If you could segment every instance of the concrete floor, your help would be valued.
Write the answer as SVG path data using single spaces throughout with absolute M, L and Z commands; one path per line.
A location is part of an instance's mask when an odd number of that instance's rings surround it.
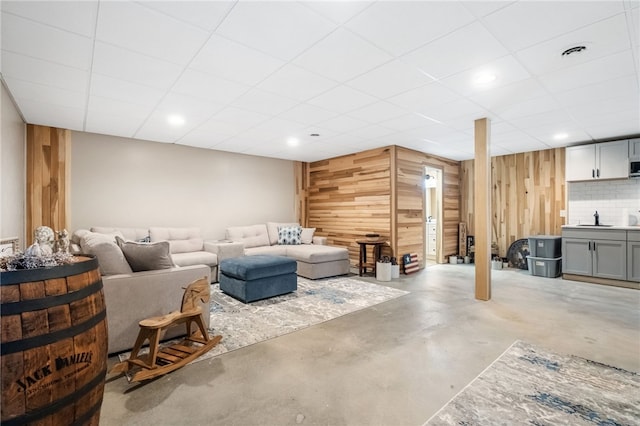
M 640 291 L 555 279 L 533 277 L 520 270 L 493 271 L 491 302 L 481 302 L 474 299 L 474 265 L 444 265 L 430 266 L 418 274 L 385 284 L 410 291 L 408 295 L 287 335 L 191 365 L 144 385 L 129 384 L 123 377 L 107 382 L 101 414 L 101 425 L 421 425 L 518 339 L 564 354 L 573 354 L 640 373 Z

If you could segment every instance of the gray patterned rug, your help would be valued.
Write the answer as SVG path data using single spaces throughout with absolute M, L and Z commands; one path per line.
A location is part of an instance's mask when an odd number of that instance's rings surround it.
M 640 425 L 640 376 L 636 373 L 574 356 L 566 356 L 554 354 L 517 340 L 512 346 L 429 420 L 425 425 L 591 425 Z
M 196 359 L 194 363 L 237 349 L 286 334 L 348 314 L 404 295 L 409 292 L 346 277 L 337 277 L 314 280 L 298 277 L 298 288 L 295 292 L 246 304 L 235 299 L 221 291 L 218 284 L 212 285 L 210 305 L 210 323 L 209 334 L 214 335 L 222 335 L 222 341 L 207 353 Z M 129 352 L 119 354 L 120 360 L 128 359 Z M 148 352 L 145 347 L 140 353 Z M 162 345 L 168 345 L 173 342 L 168 342 Z

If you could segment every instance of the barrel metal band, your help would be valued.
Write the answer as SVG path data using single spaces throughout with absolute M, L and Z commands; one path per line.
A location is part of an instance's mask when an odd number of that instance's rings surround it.
M 0 316 L 14 315 L 38 310 L 45 309 L 70 303 L 87 297 L 100 291 L 103 287 L 101 279 L 79 290 L 59 295 L 51 296 L 43 298 L 26 300 L 15 302 L 3 303 L 0 312 Z
M 19 284 L 26 282 L 35 282 L 77 275 L 94 270 L 98 269 L 99 265 L 95 256 L 87 255 L 82 254 L 81 256 L 89 258 L 88 260 L 54 267 L 50 267 L 30 269 L 15 270 L 15 271 L 0 272 L 0 286 Z
M 2 426 L 13 426 L 24 425 L 28 423 L 34 422 L 52 414 L 58 411 L 65 406 L 87 395 L 90 390 L 103 382 L 106 375 L 106 368 L 101 371 L 89 382 L 74 392 L 52 403 L 17 417 L 2 421 Z M 100 401 L 90 410 L 99 409 L 102 402 L 102 397 Z
M 49 333 L 9 342 L 3 342 L 0 346 L 0 354 L 5 355 L 23 351 L 57 342 L 61 340 L 74 337 L 90 329 L 106 318 L 106 309 L 104 309 L 85 322 L 69 327 L 65 329 Z

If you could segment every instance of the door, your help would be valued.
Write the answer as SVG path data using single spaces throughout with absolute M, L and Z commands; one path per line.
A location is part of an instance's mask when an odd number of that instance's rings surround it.
M 436 167 L 426 166 L 424 170 L 424 211 L 425 231 L 423 236 L 424 240 L 424 249 L 425 259 L 432 263 L 441 263 L 442 231 L 442 220 L 443 216 L 442 207 L 442 199 L 443 173 L 441 169 Z
M 566 168 L 565 173 L 566 177 L 566 181 L 581 181 L 593 179 L 595 174 L 595 149 L 593 144 L 585 145 L 566 148 Z
M 590 240 L 570 238 L 563 237 L 562 242 L 562 252 L 563 256 L 562 261 L 562 273 L 581 275 L 591 276 L 593 272 L 592 265 L 592 253 L 590 249 L 591 244 Z
M 626 254 L 627 245 L 626 241 L 600 240 L 595 240 L 592 242 L 593 264 L 593 276 L 597 277 L 621 280 L 626 280 L 627 270 L 626 262 L 627 258 L 627 252 Z
M 621 178 L 628 178 L 629 168 L 628 157 L 629 145 L 629 140 L 623 140 L 612 142 L 596 144 L 596 158 L 598 162 L 596 173 L 596 178 L 604 179 Z

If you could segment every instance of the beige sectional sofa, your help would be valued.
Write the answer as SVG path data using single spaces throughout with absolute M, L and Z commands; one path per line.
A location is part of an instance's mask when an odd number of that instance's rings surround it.
M 215 254 L 208 253 L 214 257 L 198 254 L 197 245 L 192 238 L 180 238 L 185 236 L 192 235 L 194 231 L 177 231 L 176 228 L 154 229 L 154 237 L 168 236 L 173 239 L 148 244 L 144 247 L 153 250 L 153 259 L 142 259 L 149 263 L 150 270 L 134 271 L 127 259 L 123 250 L 130 250 L 116 243 L 116 236 L 123 240 L 136 241 L 149 241 L 150 233 L 148 229 L 134 228 L 92 228 L 92 231 L 78 230 L 72 236 L 72 250 L 97 256 L 101 271 L 107 312 L 108 334 L 108 352 L 113 353 L 131 349 L 138 334 L 138 322 L 145 318 L 162 315 L 180 309 L 184 288 L 190 283 L 203 277 L 212 278 L 212 271 L 217 271 L 217 258 Z M 184 327 L 177 327 L 168 330 L 164 338 L 169 338 L 184 334 Z M 202 304 L 205 323 L 209 324 L 209 306 Z M 188 264 L 200 260 L 204 260 L 198 264 Z M 170 253 L 170 248 L 174 249 L 177 253 Z M 139 264 L 135 262 L 130 258 L 131 264 Z M 133 249 L 139 248 L 132 243 Z
M 315 279 L 347 274 L 350 270 L 349 254 L 347 249 L 326 245 L 326 237 L 313 236 L 315 228 L 302 228 L 300 244 L 283 244 L 279 239 L 279 229 L 283 228 L 300 227 L 298 223 L 285 223 L 269 222 L 264 224 L 230 227 L 226 229 L 226 239 L 244 244 L 244 254 L 249 256 L 263 254 L 291 257 L 297 261 L 297 274 L 306 278 Z

